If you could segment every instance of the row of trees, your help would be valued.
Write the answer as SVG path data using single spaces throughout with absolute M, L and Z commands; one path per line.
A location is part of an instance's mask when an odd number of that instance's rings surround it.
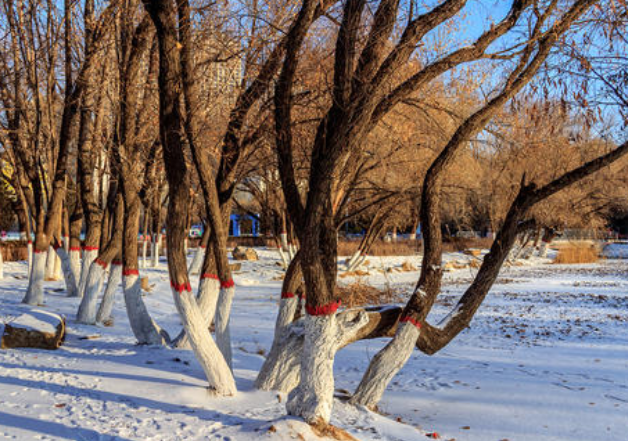
M 108 318 L 117 285 L 122 284 L 129 321 L 138 343 L 192 348 L 215 394 L 235 395 L 229 326 L 235 289 L 227 257 L 228 222 L 238 188 L 250 193 L 264 214 L 278 217 L 288 266 L 283 284 L 273 345 L 255 384 L 260 388 L 290 391 L 286 411 L 309 422 L 330 421 L 333 399 L 333 360 L 338 349 L 364 338 L 389 337 L 389 343 L 373 358 L 350 402 L 373 407 L 416 347 L 427 355 L 439 351 L 469 325 L 519 235 L 534 226 L 556 222 L 557 208 L 591 199 L 591 193 L 613 195 L 602 184 L 588 185 L 593 174 L 602 170 L 615 180 L 611 165 L 628 152 L 628 146 L 594 136 L 600 124 L 587 111 L 582 118 L 568 99 L 575 94 L 580 105 L 599 72 L 609 70 L 607 58 L 594 58 L 602 48 L 583 37 L 625 43 L 616 29 L 625 27 L 626 5 L 614 0 L 513 0 L 498 21 L 481 23 L 482 30 L 463 46 L 461 20 L 468 6 L 465 0 L 449 0 L 421 5 L 390 0 L 369 3 L 363 0 L 306 0 L 273 4 L 234 2 L 227 5 L 179 0 L 126 0 L 47 3 L 30 0 L 6 0 L 3 5 L 0 57 L 0 154 L 8 166 L 4 178 L 12 190 L 23 236 L 34 239 L 26 304 L 42 304 L 46 254 L 55 252 L 62 261 L 68 295 L 80 298 L 76 319 L 90 325 Z M 423 225 L 424 257 L 416 288 L 403 308 L 344 310 L 336 285 L 338 228 L 351 219 L 370 219 L 367 243 L 396 218 Z M 497 237 L 473 281 L 447 318 L 435 327 L 426 320 L 441 288 L 443 208 L 468 213 L 456 200 L 473 198 L 476 193 L 475 216 L 488 220 Z M 165 218 L 168 267 L 174 301 L 184 327 L 177 337 L 167 335 L 151 317 L 140 295 L 138 232 L 152 232 L 155 256 Z M 192 289 L 186 258 L 186 237 L 191 221 L 198 216 L 205 222 L 198 289 Z M 602 91 L 621 109 L 625 76 L 604 76 L 596 96 L 601 103 Z M 100 306 L 96 304 L 109 268 L 109 282 Z M 556 84 L 555 74 L 562 75 L 565 94 Z M 578 76 L 565 67 L 573 64 L 580 69 Z

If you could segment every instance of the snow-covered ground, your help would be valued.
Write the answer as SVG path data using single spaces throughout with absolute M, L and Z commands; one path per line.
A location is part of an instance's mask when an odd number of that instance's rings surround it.
M 361 440 L 419 440 L 436 431 L 441 439 L 463 441 L 565 440 L 628 440 L 628 261 L 604 261 L 598 264 L 560 266 L 537 260 L 527 265 L 506 267 L 469 329 L 444 350 L 431 357 L 416 352 L 390 386 L 381 403 L 382 415 L 349 406 L 336 399 L 333 422 Z M 260 262 L 245 262 L 235 277 L 237 292 L 233 307 L 232 326 L 235 376 L 240 393 L 235 398 L 214 398 L 207 393 L 202 371 L 191 351 L 135 346 L 120 293 L 115 304 L 113 328 L 85 326 L 74 323 L 78 300 L 64 297 L 63 282 L 46 283 L 46 309 L 64 314 L 68 319 L 68 338 L 60 350 L 0 350 L 0 439 L 36 440 L 188 440 L 317 439 L 309 428 L 297 420 L 284 417 L 286 395 L 253 390 L 253 381 L 271 342 L 282 274 L 273 252 L 260 250 Z M 355 389 L 369 361 L 385 340 L 359 342 L 339 351 L 335 365 L 338 395 Z M 410 293 L 419 273 L 399 271 L 406 260 L 417 268 L 418 258 L 408 257 L 370 258 L 361 281 Z M 144 298 L 155 320 L 173 336 L 181 329 L 174 309 L 164 261 L 160 269 L 141 270 L 155 287 Z M 7 263 L 0 285 L 0 323 L 29 308 L 20 303 L 27 285 L 25 263 Z M 432 322 L 445 314 L 470 281 L 476 269 L 468 268 L 449 271 Z M 447 260 L 469 259 L 461 255 L 447 255 Z M 351 277 L 339 279 L 345 284 L 356 279 Z

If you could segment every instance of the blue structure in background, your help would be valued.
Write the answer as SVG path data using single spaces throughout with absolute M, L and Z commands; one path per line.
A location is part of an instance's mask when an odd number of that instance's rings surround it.
M 250 235 L 254 237 L 259 237 L 259 222 L 257 218 L 253 216 L 246 214 L 231 214 L 230 219 L 231 226 L 230 230 L 231 236 L 238 237 L 242 236 L 241 227 L 241 223 L 244 221 L 250 221 L 252 226 Z

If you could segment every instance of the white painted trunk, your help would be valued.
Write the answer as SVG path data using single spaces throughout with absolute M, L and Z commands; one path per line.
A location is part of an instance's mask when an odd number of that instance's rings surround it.
M 289 255 L 291 260 L 293 260 L 295 255 L 296 255 L 297 250 L 295 245 L 291 244 L 289 244 Z
M 184 289 L 180 292 L 173 288 L 173 296 L 187 335 L 188 335 L 196 358 L 203 369 L 209 384 L 209 389 L 218 395 L 224 395 L 228 396 L 235 395 L 237 391 L 234 379 L 230 368 L 213 339 L 206 324 L 206 319 L 202 314 L 195 297 L 191 292 Z
M 63 236 L 63 246 L 66 252 L 69 253 L 70 249 L 70 237 L 68 236 Z
M 29 284 L 26 295 L 23 300 L 23 303 L 34 305 L 42 305 L 44 300 L 43 291 L 43 284 L 45 276 L 45 270 L 47 258 L 47 252 L 33 252 L 33 260 L 32 269 L 30 273 Z
M 74 272 L 72 270 L 72 266 L 70 258 L 67 251 L 64 247 L 60 247 L 56 249 L 56 253 L 58 256 L 58 260 L 61 264 L 61 265 L 66 286 L 67 295 L 71 297 L 75 297 L 78 290 L 77 280 L 76 280 Z
M 300 377 L 300 362 L 303 351 L 303 320 L 282 329 L 280 333 L 275 335 L 272 346 L 256 379 L 255 383 L 255 387 L 262 390 L 275 390 L 283 392 L 289 392 L 299 385 Z
M 115 261 L 111 264 L 108 281 L 105 291 L 96 316 L 96 322 L 101 323 L 110 318 L 115 298 L 115 293 L 122 280 L 122 264 Z
M 285 268 L 286 270 L 288 266 L 290 261 L 288 257 L 282 248 L 280 248 L 282 247 L 278 248 L 278 251 L 282 260 L 284 270 Z
M 275 338 L 279 337 L 279 334 L 284 328 L 292 323 L 297 310 L 299 306 L 299 297 L 295 294 L 291 293 L 289 294 L 283 294 L 280 302 L 278 315 L 276 320 L 275 331 Z M 290 296 L 292 297 L 285 297 Z
M 199 246 L 196 251 L 193 258 L 188 271 L 190 275 L 198 275 L 201 270 L 202 265 L 205 253 L 205 247 Z
M 78 293 L 78 297 L 82 297 L 84 294 L 88 276 L 91 265 L 97 257 L 98 253 L 98 249 L 89 248 L 91 249 L 83 249 L 83 257 L 81 269 L 81 275 L 79 285 Z
M 282 232 L 280 235 L 280 241 L 282 249 L 286 252 L 289 252 L 288 245 L 287 237 L 287 233 L 286 232 Z
M 154 236 L 151 253 L 152 261 L 151 266 L 154 267 L 158 267 L 159 263 L 160 248 L 161 240 L 161 234 L 157 234 L 159 235 Z
M 123 277 L 123 286 L 125 302 L 130 325 L 134 334 L 139 344 L 164 345 L 167 339 L 162 331 L 158 326 L 151 318 L 141 296 L 141 291 L 140 278 L 138 274 L 128 274 Z
M 69 253 L 70 259 L 70 267 L 74 277 L 74 279 L 77 285 L 77 291 L 79 288 L 80 275 L 81 267 L 81 254 L 80 249 L 70 249 Z
M 97 259 L 91 265 L 88 276 L 84 295 L 79 306 L 77 314 L 77 320 L 79 323 L 90 324 L 96 324 L 96 317 L 98 297 L 101 291 L 106 271 L 106 265 Z
M 148 267 L 147 262 L 147 257 L 148 241 L 144 238 L 142 242 L 142 255 L 141 266 L 142 268 L 146 268 Z M 151 251 L 153 251 L 152 245 L 151 247 Z
M 32 269 L 33 259 L 33 246 L 31 241 L 29 240 L 27 245 L 28 255 L 28 274 L 30 280 L 30 278 Z
M 213 320 L 215 315 L 217 302 L 220 288 L 220 283 L 217 278 L 201 277 L 199 282 L 199 286 L 197 298 L 197 302 L 202 315 L 205 319 L 207 328 L 209 329 Z M 184 329 L 180 333 L 173 341 L 172 346 L 176 348 L 185 349 L 189 348 L 189 339 Z
M 232 303 L 235 292 L 235 288 L 231 286 L 229 287 L 221 287 L 216 309 L 215 322 L 215 330 L 216 342 L 227 363 L 230 368 L 232 367 L 232 353 L 230 331 L 230 315 Z
M 539 257 L 544 258 L 548 257 L 547 256 L 549 245 L 549 243 L 547 242 L 542 242 L 541 246 L 539 250 Z
M 54 249 L 51 245 L 48 248 L 46 263 L 45 266 L 45 280 L 52 280 L 56 279 L 55 274 L 56 252 L 55 254 Z
M 351 255 L 347 261 L 346 265 L 346 269 L 349 270 L 352 268 L 352 267 L 359 257 L 360 255 L 360 250 L 358 249 Z
M 64 273 L 62 267 L 62 262 L 59 254 L 58 253 L 54 253 L 54 262 L 53 277 L 55 280 L 59 280 L 63 277 Z M 68 261 L 68 271 L 69 269 L 69 259 Z
M 331 417 L 333 402 L 334 385 L 333 368 L 334 355 L 337 349 L 338 330 L 336 314 L 317 316 L 306 315 L 304 319 L 305 323 L 305 334 L 303 350 L 301 361 L 301 378 L 298 386 L 290 392 L 286 406 L 287 414 L 299 416 L 309 423 L 314 423 L 320 421 L 327 423 Z
M 405 364 L 411 355 L 420 333 L 420 328 L 409 322 L 401 323 L 394 338 L 381 350 L 375 355 L 370 364 L 350 402 L 357 405 L 361 405 L 372 408 L 379 402 L 387 386 L 393 378 Z
M 188 241 L 187 236 L 184 240 L 184 253 L 187 258 L 187 256 L 189 251 L 188 248 Z

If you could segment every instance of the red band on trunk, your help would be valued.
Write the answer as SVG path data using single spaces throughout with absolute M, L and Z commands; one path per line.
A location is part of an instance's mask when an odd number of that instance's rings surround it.
M 112 265 L 121 265 L 124 263 L 120 260 L 113 260 L 112 263 Z
M 222 281 L 221 282 L 221 288 L 230 288 L 235 286 L 233 279 L 228 279 L 230 280 Z
M 32 243 L 32 240 L 28 240 L 27 243 L 32 245 L 33 241 Z
M 45 250 L 41 250 L 35 249 L 32 251 L 36 254 L 44 253 L 47 251 Z
M 61 242 L 57 242 L 52 245 L 53 249 L 56 250 L 64 246 L 63 245 Z
M 215 274 L 208 273 L 204 273 L 201 275 L 201 279 L 210 279 L 219 280 L 219 277 Z
M 184 283 L 179 285 L 174 283 L 175 282 L 171 281 L 171 286 L 174 290 L 180 294 L 184 291 L 186 291 L 191 292 L 192 290 L 191 286 L 189 282 Z
M 290 292 L 282 292 L 281 297 L 283 299 L 295 298 L 295 294 Z
M 80 252 L 81 250 L 81 248 L 79 247 L 71 247 L 70 249 L 71 253 L 72 251 L 77 252 L 77 251 Z
M 98 251 L 99 249 L 99 247 L 93 246 L 84 246 L 83 249 L 85 251 Z
M 107 265 L 107 263 L 97 258 L 96 260 L 95 258 L 95 263 L 99 265 L 104 269 L 106 269 Z
M 204 249 L 207 247 L 203 245 L 199 245 L 200 248 Z
M 305 307 L 308 314 L 314 316 L 318 316 L 329 315 L 335 313 L 339 307 L 341 303 L 340 299 L 339 301 L 320 306 L 316 306 L 306 305 Z
M 126 276 L 130 276 L 134 275 L 138 276 L 139 274 L 139 270 L 135 269 L 126 269 L 123 271 L 123 275 Z
M 407 316 L 405 316 L 400 318 L 400 323 L 404 323 L 406 322 L 410 323 L 416 327 L 416 328 L 421 329 L 421 323 L 417 321 L 411 317 Z

